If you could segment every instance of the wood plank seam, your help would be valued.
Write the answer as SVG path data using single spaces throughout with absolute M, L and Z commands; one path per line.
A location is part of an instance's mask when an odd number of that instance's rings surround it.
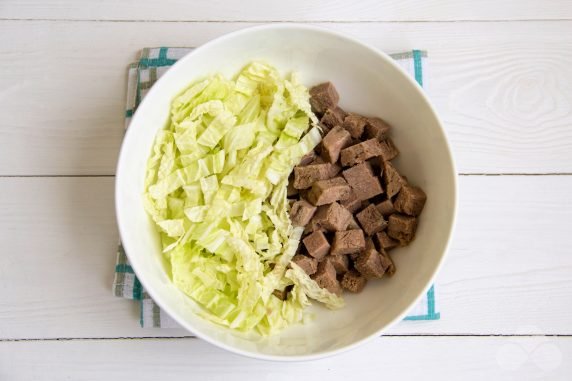
M 570 89 L 559 84 L 570 83 L 571 39 L 566 37 L 572 21 L 563 22 L 457 23 L 428 23 L 320 24 L 354 36 L 385 51 L 396 51 L 411 43 L 430 51 L 433 82 L 430 97 L 443 120 L 460 173 L 572 173 L 570 142 Z M 0 22 L 4 38 L 3 53 L 10 57 L 3 68 L 6 97 L 2 136 L 5 146 L 1 156 L 0 175 L 89 174 L 113 174 L 121 141 L 124 110 L 125 65 L 132 61 L 138 49 L 132 46 L 161 45 L 196 46 L 227 32 L 250 25 L 243 23 L 123 23 L 85 22 L 81 23 L 51 22 L 6 22 Z M 52 94 L 49 105 L 41 117 L 24 113 L 30 103 L 45 104 L 45 94 Z M 37 159 L 30 161 L 24 150 L 17 148 L 23 144 L 33 145 Z M 521 36 L 530 34 L 530 42 L 524 45 Z M 92 86 L 76 86 L 79 81 L 88 81 Z M 93 57 L 106 57 L 104 66 Z M 36 65 L 42 56 L 42 70 Z M 52 39 L 62 42 L 53 47 Z M 528 159 L 533 151 L 536 160 Z M 93 41 L 93 35 L 102 36 Z M 16 41 L 8 36 L 18 36 Z M 110 80 L 96 81 L 103 77 Z

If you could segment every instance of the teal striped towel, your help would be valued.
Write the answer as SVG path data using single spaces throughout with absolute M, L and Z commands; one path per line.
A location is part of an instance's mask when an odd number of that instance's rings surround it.
M 151 87 L 174 63 L 192 50 L 192 48 L 146 48 L 142 51 L 139 61 L 130 65 L 128 69 L 127 94 L 127 102 L 125 116 L 125 129 L 129 126 L 130 120 L 138 105 Z M 178 328 L 179 326 L 173 319 L 159 308 L 145 291 L 134 273 L 121 244 L 118 249 L 113 291 L 116 296 L 140 301 L 140 323 L 142 327 Z M 425 73 L 426 75 L 427 56 L 426 52 L 417 50 L 394 54 L 392 56 L 398 64 L 414 77 L 421 86 L 426 85 Z M 435 290 L 433 285 L 421 300 L 409 313 L 405 320 L 437 320 L 441 317 L 436 306 Z

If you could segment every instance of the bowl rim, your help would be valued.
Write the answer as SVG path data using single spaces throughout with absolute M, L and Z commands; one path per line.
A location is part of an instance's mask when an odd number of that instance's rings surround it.
M 433 284 L 437 274 L 441 269 L 450 249 L 452 238 L 456 224 L 458 208 L 458 186 L 457 171 L 450 143 L 442 122 L 432 104 L 420 85 L 401 67 L 387 54 L 378 49 L 345 34 L 321 27 L 311 25 L 295 23 L 272 23 L 243 28 L 217 37 L 194 49 L 176 62 L 157 82 L 160 81 L 177 67 L 184 65 L 187 60 L 199 53 L 206 47 L 224 42 L 244 34 L 258 33 L 270 30 L 293 30 L 320 33 L 355 44 L 369 51 L 388 63 L 400 72 L 402 76 L 414 86 L 417 93 L 428 107 L 430 112 L 437 122 L 441 134 L 443 138 L 453 173 L 453 200 L 452 204 L 453 212 L 444 250 L 433 272 L 420 293 L 407 307 L 387 324 L 370 335 L 348 345 L 332 350 L 327 350 L 306 355 L 271 355 L 231 346 L 206 334 L 181 318 L 167 305 L 157 298 L 153 287 L 148 287 L 146 275 L 140 276 L 138 269 L 138 262 L 135 256 L 130 255 L 130 243 L 121 239 L 125 252 L 136 275 L 142 285 L 157 305 L 172 317 L 177 323 L 200 339 L 230 352 L 250 358 L 273 361 L 288 362 L 316 360 L 340 354 L 354 349 L 376 338 L 402 320 L 413 306 L 417 304 Z M 126 236 L 122 233 L 125 228 L 121 212 L 122 208 L 119 194 L 122 184 L 123 163 L 127 160 L 124 149 L 130 142 L 133 128 L 127 128 L 120 150 L 116 169 L 115 188 L 114 192 L 116 217 L 120 237 Z M 145 107 L 149 97 L 145 97 L 137 108 Z M 132 117 L 131 123 L 136 123 L 139 114 L 137 110 Z M 148 94 L 158 90 L 157 83 L 150 89 Z

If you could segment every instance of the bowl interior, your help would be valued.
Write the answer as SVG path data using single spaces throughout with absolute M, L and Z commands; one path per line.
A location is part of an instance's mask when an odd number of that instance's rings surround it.
M 122 240 L 130 260 L 143 285 L 157 303 L 182 325 L 199 336 L 215 344 L 238 353 L 269 359 L 304 359 L 324 356 L 350 347 L 380 332 L 401 318 L 429 286 L 446 252 L 455 216 L 456 192 L 455 171 L 450 151 L 442 128 L 433 110 L 414 82 L 386 55 L 353 40 L 321 29 L 291 25 L 281 25 L 247 29 L 212 41 L 181 60 L 156 83 L 137 110 L 123 144 L 117 172 L 116 189 L 117 216 Z M 392 136 L 401 153 L 394 163 L 411 183 L 421 186 L 429 196 L 414 242 L 408 247 L 395 249 L 392 253 L 398 272 L 390 279 L 372 282 L 358 295 L 345 294 L 347 307 L 336 312 L 313 306 L 314 319 L 305 325 L 292 327 L 275 337 L 261 338 L 255 335 L 238 335 L 203 320 L 195 313 L 201 309 L 173 285 L 162 266 L 157 235 L 142 206 L 143 181 L 147 159 L 157 131 L 166 125 L 171 99 L 196 79 L 218 72 L 232 77 L 242 66 L 254 60 L 263 60 L 286 72 L 297 71 L 303 83 L 309 86 L 328 80 L 334 83 L 341 95 L 340 105 L 346 110 L 384 118 L 393 126 Z

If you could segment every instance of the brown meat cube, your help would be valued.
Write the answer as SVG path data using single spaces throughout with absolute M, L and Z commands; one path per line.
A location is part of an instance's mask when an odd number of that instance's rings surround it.
M 327 218 L 327 210 L 329 205 L 324 205 L 316 208 L 317 210 L 310 222 L 306 226 L 305 231 L 304 229 L 304 234 L 308 234 L 317 231 L 327 232 L 324 226 Z
M 391 200 L 392 199 L 388 199 L 376 204 L 377 209 L 381 212 L 381 214 L 385 217 L 394 213 L 395 213 L 395 211 L 393 203 Z
M 366 161 L 343 171 L 342 174 L 358 199 L 364 201 L 384 192 L 383 191 L 379 179 L 373 175 L 370 165 Z
M 396 147 L 393 142 L 390 138 L 387 138 L 387 139 L 381 142 L 380 141 L 381 153 L 380 155 L 383 161 L 389 161 L 393 159 L 398 156 L 399 152 L 399 151 Z
M 335 163 L 325 163 L 323 164 L 328 165 L 330 179 L 338 175 L 341 170 L 341 166 L 339 164 Z M 321 163 L 320 165 L 322 165 Z
M 326 228 L 326 230 L 331 231 L 336 231 L 345 230 L 348 224 L 352 217 L 352 214 L 345 208 L 338 203 L 334 202 L 328 206 L 326 210 L 326 219 L 322 226 Z
M 361 228 L 353 215 L 352 216 L 347 226 L 347 228 L 348 230 L 361 229 Z
M 357 164 L 344 170 L 344 171 L 348 177 L 349 175 L 351 180 L 357 180 L 361 177 L 370 176 L 374 176 L 374 172 L 372 166 L 372 164 L 367 161 Z
M 381 261 L 381 256 L 377 251 L 373 249 L 369 249 L 362 252 L 353 263 L 357 271 L 358 270 L 360 274 L 369 279 L 374 278 L 380 278 L 384 275 L 384 270 Z
M 310 277 L 322 288 L 324 288 L 333 293 L 337 295 L 341 295 L 342 291 L 341 287 L 336 277 L 336 271 L 333 265 L 328 258 L 326 258 L 318 264 L 317 272 Z
M 290 211 L 290 216 L 293 226 L 298 226 L 303 227 L 307 225 L 315 214 L 317 208 L 306 201 L 306 200 L 302 199 L 295 202 L 292 207 Z
M 359 139 L 363 133 L 365 126 L 368 120 L 362 116 L 355 114 L 350 114 L 346 116 L 342 124 L 342 127 L 347 130 L 354 139 Z
M 291 291 L 293 289 L 293 285 L 290 285 L 281 290 L 277 289 L 273 291 L 273 295 L 280 299 L 281 300 L 287 300 L 288 295 Z
M 319 260 L 325 257 L 329 253 L 330 245 L 322 231 L 315 231 L 303 239 L 304 245 L 309 255 Z
M 313 149 L 312 151 L 311 151 L 303 156 L 300 161 L 299 166 L 304 166 L 309 164 L 317 158 L 317 155 Z
M 386 122 L 379 118 L 375 117 L 370 117 L 372 118 L 367 118 L 367 123 L 365 127 L 365 137 L 369 139 L 375 138 L 380 141 L 385 140 L 390 130 L 390 126 Z
M 328 258 L 334 267 L 336 271 L 337 274 L 343 274 L 348 271 L 349 267 L 349 260 L 347 255 L 329 255 Z
M 329 205 L 318 206 L 316 212 L 314 216 L 310 222 L 306 227 L 310 226 L 309 232 L 313 232 L 318 231 L 326 232 L 327 231 L 324 225 L 326 224 L 328 209 Z
M 371 237 L 367 237 L 365 240 L 365 250 L 377 250 L 375 245 L 374 242 Z
M 383 176 L 382 176 L 384 183 L 388 199 L 392 197 L 399 192 L 404 182 L 401 176 L 392 164 L 388 161 L 385 161 L 383 167 Z
M 399 242 L 388 236 L 389 235 L 385 232 L 379 232 L 375 234 L 375 238 L 377 243 L 378 248 L 381 250 L 389 250 L 398 246 Z
M 293 179 L 291 180 L 289 180 L 287 187 L 287 197 L 292 197 L 298 195 L 298 191 L 295 187 L 294 189 Z
M 362 229 L 353 229 L 355 230 L 340 231 L 336 231 L 331 248 L 331 254 L 336 255 L 349 254 L 361 251 L 365 248 L 365 238 Z
M 380 258 L 382 266 L 386 274 L 390 275 L 388 276 L 392 276 L 396 273 L 396 268 L 394 263 L 390 256 L 386 251 L 382 249 L 380 253 Z
M 399 241 L 402 247 L 406 245 L 413 240 L 416 231 L 417 225 L 417 220 L 415 217 L 399 214 L 393 214 L 389 217 L 388 224 L 388 228 L 387 232 L 390 237 L 395 239 Z
M 278 298 L 279 299 L 283 301 L 287 299 L 287 295 L 288 293 L 286 289 L 282 290 L 275 289 L 272 294 Z
M 381 155 L 382 151 L 379 141 L 376 139 L 370 139 L 363 142 L 351 146 L 342 150 L 341 153 L 341 163 L 343 167 L 352 166 L 358 164 L 367 160 L 373 157 Z
M 357 293 L 361 292 L 367 283 L 367 279 L 359 274 L 357 271 L 351 270 L 344 274 L 341 282 L 341 286 L 349 291 L 353 293 Z
M 320 133 L 323 138 L 331 129 L 331 128 L 319 122 L 318 125 L 320 128 Z M 321 141 L 315 148 L 316 153 L 319 154 L 321 153 Z
M 333 107 L 335 108 L 330 108 L 326 110 L 320 121 L 321 124 L 326 126 L 332 130 L 335 126 L 341 126 L 344 121 L 347 115 L 344 110 L 339 107 Z
M 329 231 L 342 231 L 346 229 L 348 224 L 352 217 L 351 213 L 337 202 L 333 202 L 332 204 L 320 206 L 312 221 L 316 225 L 315 230 L 322 229 Z
M 422 211 L 426 201 L 426 195 L 423 190 L 418 187 L 413 186 L 406 184 L 402 186 L 402 187 L 397 197 L 394 205 L 396 210 L 402 213 L 414 216 L 418 216 Z
M 333 108 L 338 105 L 339 99 L 339 95 L 336 90 L 334 86 L 331 82 L 327 82 L 315 86 L 311 88 L 309 92 L 310 96 L 310 104 L 314 113 L 321 115 L 325 113 L 329 108 Z
M 362 201 L 357 198 L 353 190 L 350 192 L 350 196 L 347 199 L 340 201 L 340 204 L 350 211 L 352 213 L 354 213 L 361 208 L 362 202 Z
M 322 147 L 321 155 L 327 162 L 334 163 L 338 161 L 341 150 L 349 145 L 351 137 L 348 131 L 339 126 L 336 126 L 331 129 L 323 139 L 321 143 Z
M 303 232 L 303 236 L 305 236 L 311 233 L 316 231 L 320 231 L 325 232 L 326 230 L 319 225 L 314 219 L 315 217 L 305 226 L 305 228 Z
M 321 157 L 319 156 L 316 156 L 312 162 L 309 164 L 323 164 L 327 162 Z M 340 167 L 336 165 L 336 168 L 338 168 Z
M 299 266 L 300 267 L 309 275 L 310 275 L 314 274 L 317 270 L 318 263 L 316 259 L 302 254 L 297 254 L 292 258 L 292 262 Z
M 367 235 L 372 235 L 384 229 L 387 225 L 387 223 L 384 219 L 382 215 L 376 207 L 372 204 L 371 204 L 356 215 L 356 219 L 357 218 L 361 226 Z
M 308 192 L 309 194 L 310 189 L 300 189 L 299 192 L 298 198 L 301 199 L 306 199 L 307 201 Z
M 321 180 L 325 180 L 334 177 L 342 169 L 336 164 L 324 163 L 326 164 L 311 164 L 304 166 L 298 166 L 294 167 L 294 180 L 293 185 L 295 189 L 306 189 L 311 187 L 314 182 Z
M 328 204 L 336 201 L 348 199 L 350 195 L 351 188 L 343 178 L 339 177 L 336 177 L 331 179 L 318 181 L 314 182 L 310 191 L 307 196 L 308 201 L 317 206 Z

